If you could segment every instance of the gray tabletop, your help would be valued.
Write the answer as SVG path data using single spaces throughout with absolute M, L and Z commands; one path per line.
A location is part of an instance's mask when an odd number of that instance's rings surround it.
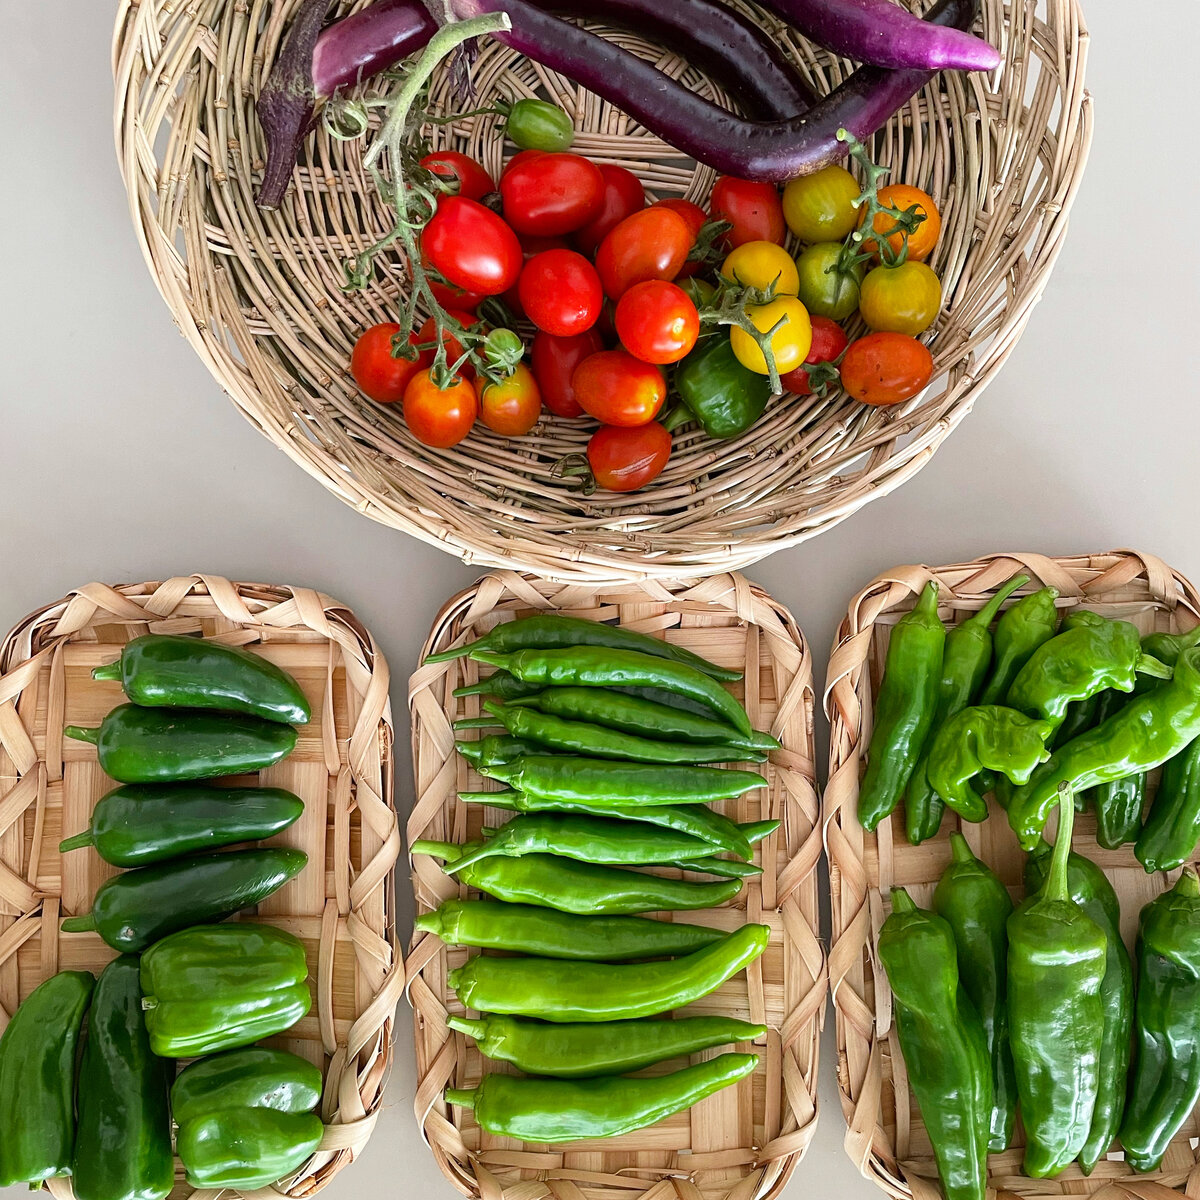
M 3 170 L 0 174 L 0 403 L 6 518 L 0 524 L 0 628 L 83 582 L 144 580 L 201 570 L 238 579 L 304 583 L 342 598 L 370 625 L 393 666 L 396 721 L 404 721 L 404 681 L 440 603 L 478 573 L 432 548 L 359 517 L 297 468 L 240 417 L 176 330 L 148 275 L 133 237 L 112 147 L 109 53 L 114 5 L 96 0 L 0 0 Z M 815 650 L 818 686 L 837 621 L 857 586 L 894 562 L 948 562 L 1012 548 L 1064 554 L 1131 547 L 1158 554 L 1193 578 L 1200 577 L 1200 492 L 1196 461 L 1200 338 L 1199 160 L 1191 118 L 1198 101 L 1195 49 L 1200 23 L 1196 0 L 1159 0 L 1152 6 L 1089 0 L 1089 85 L 1096 99 L 1096 144 L 1057 272 L 1010 362 L 967 420 L 918 477 L 816 540 L 760 563 L 747 572 L 793 610 Z M 379 1126 L 361 1160 L 326 1189 L 329 1200 L 390 1192 L 431 1197 L 454 1196 L 420 1140 L 412 1111 L 413 1062 L 402 1009 L 396 1060 Z M 809 1154 L 784 1196 L 798 1197 L 816 1183 L 820 1194 L 867 1200 L 878 1193 L 844 1157 L 830 1012 L 821 1068 L 821 1120 Z M 412 902 L 401 890 L 401 924 L 407 936 Z

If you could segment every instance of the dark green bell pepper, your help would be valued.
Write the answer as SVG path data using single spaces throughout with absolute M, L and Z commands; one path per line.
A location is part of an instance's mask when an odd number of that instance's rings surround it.
M 738 361 L 728 336 L 722 331 L 703 341 L 684 358 L 675 372 L 674 384 L 687 409 L 710 438 L 727 439 L 740 435 L 763 415 L 770 395 L 770 385 L 766 376 L 755 373 Z

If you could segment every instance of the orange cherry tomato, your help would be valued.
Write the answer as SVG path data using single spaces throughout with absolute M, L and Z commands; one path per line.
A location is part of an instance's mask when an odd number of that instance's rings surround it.
M 606 294 L 613 300 L 619 300 L 622 294 L 635 284 L 652 279 L 673 280 L 684 266 L 693 243 L 693 236 L 687 222 L 677 212 L 658 206 L 651 206 L 624 219 L 605 236 L 597 252 L 596 267 Z
M 414 360 L 392 356 L 393 337 L 400 330 L 398 323 L 379 323 L 364 331 L 355 342 L 350 361 L 350 370 L 361 391 L 371 399 L 382 404 L 393 403 L 402 399 L 407 385 L 414 375 L 428 367 L 433 357 L 432 352 L 422 352 Z M 410 334 L 410 343 L 415 344 L 421 340 L 416 334 Z
M 666 397 L 666 381 L 658 367 L 640 360 L 623 350 L 604 350 L 585 358 L 575 369 L 572 379 L 575 398 L 586 413 L 607 424 L 628 427 L 640 426 L 652 421 L 661 409 Z
M 478 413 L 478 401 L 475 387 L 470 381 L 458 378 L 446 389 L 439 389 L 431 376 L 430 370 L 425 370 L 413 376 L 406 388 L 403 399 L 403 416 L 412 434 L 422 444 L 437 448 L 449 448 L 461 442 L 469 433 Z
M 671 434 L 658 422 L 650 422 L 634 428 L 624 428 L 604 425 L 592 435 L 587 448 L 587 458 L 598 486 L 609 491 L 618 492 L 634 491 L 651 482 L 660 475 L 671 455 Z
M 881 204 L 905 211 L 915 206 L 925 218 L 908 238 L 908 259 L 923 262 L 932 252 L 940 234 L 941 226 L 940 214 L 931 196 L 921 189 L 905 184 L 893 184 L 879 188 L 878 199 Z M 879 213 L 874 219 L 872 232 L 881 234 L 895 226 L 894 219 Z M 898 232 L 888 236 L 887 241 L 894 252 L 899 252 L 903 239 L 902 234 Z M 876 240 L 869 238 L 864 240 L 864 248 L 872 252 L 877 252 Z M 865 219 L 865 211 L 860 215 L 859 224 Z
M 506 436 L 521 436 L 528 433 L 538 421 L 542 405 L 541 396 L 536 380 L 528 367 L 522 363 L 517 365 L 512 375 L 501 382 L 486 381 L 479 392 L 480 418 L 489 429 Z
M 876 332 L 859 339 L 851 344 L 843 357 L 840 370 L 843 387 L 855 399 L 874 406 L 886 406 L 899 403 L 912 397 L 928 384 L 933 372 L 933 362 L 929 349 L 914 337 L 894 332 Z
M 653 364 L 667 364 L 679 361 L 694 347 L 699 333 L 699 318 L 695 304 L 681 288 L 671 282 L 652 280 L 636 284 L 623 294 L 616 307 L 615 324 L 618 337 L 626 350 L 640 360 Z

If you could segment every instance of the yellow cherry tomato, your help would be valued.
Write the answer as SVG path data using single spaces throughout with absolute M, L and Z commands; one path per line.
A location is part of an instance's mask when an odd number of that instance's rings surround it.
M 805 360 L 811 348 L 812 330 L 808 312 L 798 300 L 792 297 L 782 297 L 767 304 L 748 308 L 747 314 L 755 327 L 764 334 L 783 318 L 785 323 L 772 335 L 770 343 L 777 369 L 782 375 L 800 366 Z M 763 375 L 769 374 L 765 356 L 757 343 L 750 334 L 736 326 L 732 326 L 730 335 L 731 345 L 737 359 L 750 370 Z
M 940 214 L 932 197 L 921 189 L 905 184 L 892 184 L 878 189 L 879 204 L 904 212 L 914 207 L 924 218 L 908 238 L 908 260 L 924 261 L 932 252 L 940 234 L 941 224 Z M 895 219 L 879 213 L 873 221 L 872 232 L 881 234 L 895 227 Z M 903 234 L 896 232 L 888 235 L 887 240 L 893 252 L 898 254 L 903 244 Z M 878 253 L 874 238 L 866 238 L 863 243 L 865 249 L 873 253 Z M 864 210 L 858 216 L 857 223 L 861 225 L 866 215 Z
M 908 261 L 896 267 L 877 266 L 867 274 L 860 285 L 859 310 L 866 323 L 872 330 L 900 333 L 915 336 L 926 330 L 933 322 L 940 311 L 942 295 L 940 283 L 935 273 L 925 263 Z
M 791 232 L 804 242 L 839 241 L 857 227 L 859 214 L 853 203 L 860 195 L 860 185 L 845 167 L 831 164 L 815 172 L 791 180 L 785 187 L 782 203 L 785 220 Z
M 774 282 L 776 295 L 796 295 L 799 283 L 798 271 L 795 262 L 783 247 L 774 243 L 760 240 L 744 243 L 733 250 L 725 259 L 721 268 L 721 276 L 735 280 L 744 286 L 765 290 Z

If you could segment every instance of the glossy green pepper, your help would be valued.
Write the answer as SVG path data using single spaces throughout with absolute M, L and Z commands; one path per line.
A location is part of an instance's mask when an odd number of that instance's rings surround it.
M 875 704 L 874 725 L 868 751 L 868 762 L 858 798 L 858 819 L 865 829 L 873 832 L 881 821 L 895 810 L 914 770 L 933 725 L 937 705 L 946 631 L 937 614 L 937 583 L 931 579 L 922 592 L 914 608 L 897 622 L 890 635 L 884 674 Z
M 101 768 L 112 778 L 123 783 L 153 784 L 249 773 L 272 765 L 290 754 L 298 737 L 295 728 L 252 716 L 183 709 L 155 709 L 126 704 L 109 711 L 99 727 L 89 728 L 70 725 L 64 729 L 65 736 L 96 745 Z
M 308 970 L 303 943 L 289 933 L 270 925 L 239 923 L 194 927 L 170 935 L 149 948 L 141 957 L 142 1004 L 153 1051 L 162 1058 L 190 1058 L 242 1046 L 287 1030 L 310 1010 L 312 999 L 307 983 Z
M 1200 738 L 1198 738 L 1164 764 L 1159 785 L 1145 823 L 1135 843 L 1135 855 L 1147 872 L 1172 870 L 1182 865 L 1192 854 L 1200 837 Z
M 294 678 L 263 657 L 235 647 L 197 637 L 163 634 L 147 634 L 126 643 L 119 659 L 92 671 L 94 680 L 118 680 L 129 699 L 138 706 L 215 709 L 246 714 L 285 724 L 306 724 L 311 718 L 311 706 Z
M 1052 732 L 1051 721 L 1031 719 L 1011 709 L 998 706 L 975 706 L 961 710 L 943 724 L 930 749 L 927 770 L 929 783 L 946 804 L 967 820 L 978 822 L 987 818 L 987 802 L 971 787 L 971 781 L 985 769 L 1002 774 L 1016 785 L 1026 782 L 1038 765 L 1051 757 L 1044 744 Z
M 992 656 L 991 624 L 1010 595 L 1030 579 L 1022 574 L 1010 580 L 975 614 L 947 631 L 932 727 L 904 792 L 906 831 L 910 843 L 916 845 L 935 835 L 940 827 L 945 805 L 930 784 L 927 775 L 928 753 L 940 728 L 948 719 L 972 703 L 982 687 Z
M 1194 870 L 1186 867 L 1173 888 L 1148 903 L 1140 913 L 1136 955 L 1139 982 L 1134 1026 L 1135 1060 L 1127 1107 L 1119 1133 L 1127 1161 L 1139 1173 L 1157 1169 L 1167 1148 L 1187 1120 L 1200 1097 L 1200 1036 L 1196 1020 L 1200 1007 L 1200 883 Z
M 1176 755 L 1200 734 L 1200 648 L 1186 650 L 1178 659 L 1173 679 L 1135 697 L 1104 723 L 1063 746 L 1035 771 L 1030 781 L 1015 792 L 1008 809 L 1010 824 L 1026 851 L 1035 848 L 1056 798 L 1059 783 L 1066 780 L 1076 791 L 1151 770 Z
M 605 1076 L 576 1080 L 514 1077 L 510 1075 L 487 1074 L 475 1089 L 445 1089 L 446 1103 L 474 1109 L 477 1123 L 488 1132 L 531 1142 L 552 1143 L 581 1139 L 610 1137 L 647 1127 L 748 1076 L 760 1061 L 754 1054 L 729 1054 L 663 1076 L 632 1078 Z
M 1104 1016 L 1096 1103 L 1086 1142 L 1078 1155 L 1081 1168 L 1088 1176 L 1111 1145 L 1118 1131 L 1124 1110 L 1129 1062 L 1134 983 L 1131 961 L 1120 932 L 1120 906 L 1115 892 L 1105 873 L 1089 859 L 1072 851 L 1068 857 L 1067 876 L 1070 898 L 1104 931 L 1107 941 L 1105 971 L 1100 993 Z M 1027 893 L 1034 894 L 1043 887 L 1051 865 L 1051 849 L 1044 841 L 1027 859 L 1024 875 Z
M 722 332 L 704 339 L 684 358 L 675 371 L 674 385 L 688 412 L 701 426 L 707 436 L 716 439 L 727 439 L 739 436 L 759 420 L 766 408 L 771 390 L 767 377 L 753 372 L 737 359 L 728 336 Z
M 594 864 L 549 854 L 528 854 L 520 858 L 496 857 L 485 858 L 465 867 L 457 877 L 462 882 L 503 901 L 538 905 L 573 913 L 615 915 L 708 908 L 727 902 L 741 891 L 741 879 L 698 883 L 611 866 Z M 436 856 L 451 866 L 480 847 L 480 842 L 461 845 L 421 839 L 411 844 L 409 853 Z
M 570 115 L 558 105 L 539 99 L 527 97 L 518 100 L 508 108 L 503 128 L 509 139 L 522 149 L 533 149 L 549 152 L 559 152 L 567 150 L 574 140 L 574 130 Z
M 1096 840 L 1105 849 L 1115 849 L 1137 839 L 1141 829 L 1146 795 L 1146 775 L 1142 772 L 1136 772 L 1099 785 L 1084 794 L 1096 814 Z M 1092 728 L 1106 721 L 1127 704 L 1130 697 L 1114 691 L 1105 691 L 1095 698 L 1094 718 L 1086 728 Z
M 1012 899 L 1000 879 L 973 854 L 965 838 L 957 831 L 950 834 L 952 861 L 940 878 L 933 895 L 933 910 L 950 925 L 954 933 L 960 982 L 980 1018 L 991 1065 L 992 1097 L 988 1120 L 989 1134 L 988 1149 L 995 1152 L 1005 1151 L 1012 1139 L 1016 1107 L 1016 1085 L 1009 1039 L 1007 1007 L 1007 920 L 1013 909 Z
M 39 1184 L 42 1180 L 71 1173 L 76 1127 L 74 1100 L 77 1052 L 83 1022 L 94 990 L 94 976 L 84 971 L 62 971 L 43 982 L 19 1005 L 0 1038 L 0 1111 L 6 1114 L 4 1132 L 0 1140 L 0 1187 L 20 1183 Z
M 60 925 L 64 932 L 96 931 L 113 948 L 123 952 L 139 952 L 166 935 L 189 926 L 220 921 L 267 898 L 307 866 L 308 855 L 296 849 L 260 848 L 210 855 L 197 855 L 123 872 L 107 880 L 97 889 L 90 914 L 64 919 Z
M 616 961 L 685 955 L 721 940 L 724 935 L 719 929 L 673 921 L 660 921 L 637 916 L 599 916 L 565 913 L 543 907 L 494 901 L 453 899 L 443 902 L 437 910 L 416 916 L 414 929 L 434 933 L 448 944 L 498 950 L 550 958 L 589 961 Z
M 493 1013 L 475 1021 L 451 1015 L 446 1022 L 451 1029 L 471 1036 L 488 1059 L 510 1062 L 525 1074 L 574 1078 L 632 1072 L 659 1062 L 731 1043 L 752 1041 L 766 1035 L 766 1027 L 721 1016 L 712 1016 L 553 1025 Z
M 595 1022 L 641 1018 L 669 1012 L 707 995 L 763 954 L 771 934 L 767 925 L 747 924 L 710 946 L 683 957 L 665 961 L 616 965 L 531 958 L 476 956 L 449 974 L 448 983 L 465 1006 L 482 1012 L 531 1017 L 556 1023 Z
M 297 1170 L 317 1148 L 324 1133 L 321 1121 L 312 1111 L 321 1100 L 322 1074 L 312 1063 L 288 1052 L 251 1046 L 202 1059 L 184 1068 L 171 1089 L 171 1109 L 178 1126 L 178 1152 L 193 1187 L 259 1189 Z
M 1058 614 L 1055 605 L 1059 593 L 1053 587 L 1045 587 L 1021 599 L 1001 616 L 993 636 L 994 658 L 991 674 L 979 698 L 979 704 L 990 705 L 1004 703 L 1015 677 L 1035 650 L 1054 635 L 1058 624 Z
M 937 914 L 919 909 L 903 888 L 892 888 L 892 911 L 879 933 L 878 954 L 893 994 L 896 1028 L 910 1084 L 918 1100 L 947 1200 L 985 1200 L 986 1164 L 992 1096 L 991 1069 L 982 1022 L 960 981 L 954 934 L 950 925 Z
M 138 958 L 124 955 L 111 962 L 98 979 L 93 995 L 77 1090 L 78 1111 L 71 1184 L 77 1200 L 162 1200 L 175 1186 L 168 1097 L 170 1064 L 152 1053 L 142 1013 Z
M 63 853 L 91 845 L 105 862 L 122 867 L 140 867 L 202 850 L 215 849 L 243 842 L 269 838 L 291 826 L 304 812 L 303 800 L 285 789 L 260 787 L 222 788 L 201 784 L 124 785 L 101 797 L 92 812 L 88 829 L 63 840 L 58 849 Z
M 1145 653 L 1172 667 L 1183 652 L 1200 644 L 1200 623 L 1187 632 L 1176 634 L 1162 632 L 1148 634 L 1142 640 L 1142 648 Z
M 469 741 L 456 741 L 456 750 L 480 772 L 489 767 L 506 764 L 525 755 L 542 755 L 553 753 L 539 744 L 505 734 L 496 734 Z
M 1048 875 L 1041 891 L 1025 900 L 1008 919 L 1009 954 L 1008 971 L 1010 1038 L 1022 1118 L 1027 1135 L 1023 1171 L 1031 1178 L 1053 1177 L 1075 1159 L 1088 1140 L 1097 1099 L 1105 1020 L 1102 996 L 1108 940 L 1103 930 L 1070 896 L 1067 867 L 1075 805 L 1069 788 L 1061 789 L 1059 827 Z

